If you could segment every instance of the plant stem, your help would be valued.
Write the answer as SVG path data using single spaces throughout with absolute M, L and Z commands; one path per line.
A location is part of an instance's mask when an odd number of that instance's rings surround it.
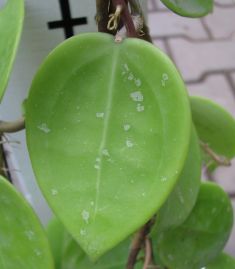
M 145 259 L 143 267 L 143 269 L 148 269 L 150 265 L 151 266 L 153 264 L 152 261 L 152 245 L 150 240 L 146 235 L 145 240 Z
M 141 18 L 143 22 L 143 26 L 141 30 L 141 31 L 143 34 L 139 36 L 139 38 L 149 42 L 153 44 L 152 39 L 149 32 L 149 29 L 146 23 L 143 12 L 142 11 L 141 6 L 139 2 L 139 0 L 129 0 L 130 8 L 131 6 L 131 11 L 132 15 L 139 15 Z
M 127 2 L 124 0 L 112 0 L 113 5 L 115 8 L 116 10 L 117 6 L 121 6 L 122 8 L 121 19 L 126 28 L 127 32 L 127 36 L 130 37 L 138 37 L 138 35 L 135 28 L 134 22 L 133 22 L 131 14 L 130 14 Z
M 113 10 L 112 9 L 111 0 L 96 0 L 96 9 L 97 11 L 96 16 L 96 20 L 98 27 L 98 31 L 101 32 L 113 34 L 115 34 L 114 32 L 107 29 L 107 27 L 109 19 L 109 12 Z
M 230 166 L 231 164 L 230 160 L 222 156 L 222 157 L 216 154 L 208 145 L 209 144 L 203 143 L 205 142 L 200 141 L 200 145 L 206 154 L 207 153 L 218 165 L 225 166 Z
M 11 133 L 20 131 L 24 129 L 25 127 L 25 120 L 23 117 L 21 118 L 16 121 L 12 122 L 8 122 L 0 121 L 0 134 L 3 133 Z
M 155 218 L 153 218 L 145 224 L 135 235 L 132 242 L 126 267 L 126 269 L 134 269 L 135 263 L 136 263 L 137 257 L 145 241 L 146 237 L 150 231 L 150 230 L 154 223 L 155 222 Z

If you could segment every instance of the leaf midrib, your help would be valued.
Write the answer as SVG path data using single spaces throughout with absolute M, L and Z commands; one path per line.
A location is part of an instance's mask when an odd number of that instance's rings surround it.
M 106 75 L 109 79 L 108 88 L 107 94 L 108 92 L 106 107 L 104 111 L 105 111 L 104 123 L 101 141 L 99 149 L 98 157 L 100 158 L 100 168 L 97 172 L 96 179 L 96 195 L 95 199 L 94 216 L 94 220 L 97 214 L 99 201 L 100 191 L 101 176 L 102 172 L 103 156 L 102 151 L 105 147 L 107 138 L 108 128 L 110 120 L 111 111 L 113 100 L 114 88 L 115 82 L 115 78 L 117 66 L 119 52 L 119 48 L 115 46 L 113 49 L 113 56 L 110 60 L 112 63 L 110 75 Z

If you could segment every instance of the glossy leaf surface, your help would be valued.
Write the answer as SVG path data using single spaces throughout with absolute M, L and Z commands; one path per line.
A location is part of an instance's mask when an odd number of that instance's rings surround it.
M 57 260 L 57 264 L 56 269 L 72 269 L 76 268 L 87 269 L 124 269 L 128 258 L 130 244 L 130 240 L 126 240 L 117 246 L 102 257 L 95 263 L 91 262 L 89 258 L 79 246 L 75 240 L 70 236 L 63 226 L 57 219 L 53 219 L 49 226 L 49 228 L 47 231 L 51 245 L 54 250 L 55 259 Z M 136 263 L 135 269 L 140 269 L 143 267 L 143 263 L 140 259 L 140 261 Z
M 190 115 L 188 99 L 182 79 L 168 57 L 149 43 L 136 39 L 127 39 L 121 43 L 115 43 L 113 37 L 106 34 L 90 33 L 71 38 L 54 50 L 48 57 L 38 72 L 33 82 L 27 102 L 26 115 L 26 123 L 27 143 L 33 167 L 39 184 L 48 202 L 67 229 L 92 258 L 96 258 L 116 245 L 150 219 L 164 202 L 175 184 L 182 168 L 187 154 L 190 132 Z
M 161 0 L 161 2 L 165 5 L 171 10 L 179 15 L 187 17 L 201 17 L 206 15 L 211 12 L 212 12 L 213 6 L 213 0 Z
M 175 229 L 170 230 L 159 235 L 158 242 L 158 252 L 160 257 L 164 264 L 173 269 L 189 269 L 187 268 L 195 269 L 202 268 L 216 257 L 222 250 L 229 236 L 233 223 L 233 213 L 231 204 L 228 196 L 218 185 L 210 183 L 203 183 L 201 186 L 197 201 L 195 206 L 189 217 L 187 219 L 182 225 Z
M 3 95 L 8 82 L 9 77 L 12 67 L 18 45 L 23 24 L 24 12 L 24 0 L 8 0 L 4 7 L 0 11 L 0 34 L 1 38 L 0 47 L 0 102 Z
M 192 129 L 191 140 L 190 142 L 188 155 L 183 169 L 181 173 L 180 177 L 173 191 L 168 198 L 166 202 L 163 206 L 159 211 L 157 217 L 156 228 L 156 232 L 158 233 L 163 230 L 178 226 L 183 223 L 190 213 L 196 202 L 197 197 L 200 186 L 201 172 L 201 158 L 200 149 L 197 136 L 193 127 Z
M 49 246 L 46 236 L 40 223 L 34 212 L 28 204 L 6 179 L 0 177 L 0 269 L 14 269 L 18 268 L 37 269 L 50 269 L 54 268 Z
M 234 269 L 235 267 L 235 261 L 234 257 L 232 257 L 224 253 L 221 253 L 214 261 L 206 266 L 206 269 Z
M 202 142 L 207 144 L 216 154 L 224 156 L 230 159 L 235 156 L 235 119 L 224 109 L 220 106 L 210 100 L 199 97 L 190 97 L 192 114 L 193 121 L 194 123 L 199 137 Z

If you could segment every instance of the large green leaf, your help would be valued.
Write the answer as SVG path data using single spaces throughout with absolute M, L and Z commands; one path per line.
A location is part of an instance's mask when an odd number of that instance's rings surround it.
M 178 226 L 184 222 L 190 213 L 194 206 L 196 202 L 197 197 L 200 186 L 201 172 L 201 166 L 200 149 L 197 136 L 193 127 L 192 131 L 191 138 L 188 155 L 185 164 L 178 181 L 174 189 L 163 206 L 159 211 L 157 217 L 156 228 L 156 232 L 158 233 L 163 230 Z
M 229 236 L 233 223 L 233 213 L 231 203 L 227 195 L 218 185 L 211 183 L 203 183 L 201 186 L 196 204 L 188 219 L 180 226 L 175 229 L 170 230 L 163 233 L 158 236 L 158 252 L 160 257 L 164 264 L 168 266 L 172 269 L 197 269 L 203 267 L 215 258 L 222 250 Z
M 221 253 L 213 262 L 207 265 L 205 269 L 234 269 L 235 267 L 235 261 L 234 257 L 232 257 L 224 253 Z
M 220 106 L 210 100 L 199 97 L 190 97 L 192 114 L 193 121 L 194 123 L 199 137 L 202 142 L 207 144 L 216 154 L 224 156 L 230 159 L 235 157 L 235 121 L 233 117 L 226 111 Z
M 18 45 L 21 33 L 23 23 L 24 13 L 24 0 L 8 0 L 4 7 L 0 11 L 0 35 L 1 39 L 0 44 L 0 102 L 3 95 L 8 82 L 9 77 L 12 67 Z
M 189 17 L 201 17 L 206 15 L 211 12 L 212 12 L 213 6 L 213 0 L 161 0 L 161 2 L 174 12 L 182 16 Z
M 117 246 L 106 254 L 95 263 L 91 262 L 89 258 L 79 246 L 75 240 L 71 237 L 65 229 L 63 225 L 56 219 L 52 219 L 47 230 L 49 238 L 53 251 L 55 259 L 57 263 L 56 269 L 73 269 L 77 268 L 84 269 L 124 269 L 128 258 L 130 245 L 130 239 L 126 240 Z M 134 269 L 139 269 L 143 267 L 143 261 L 139 260 L 136 265 Z
M 96 258 L 117 244 L 149 220 L 161 206 L 175 185 L 184 163 L 188 149 L 191 119 L 189 105 L 183 81 L 169 58 L 151 44 L 138 39 L 127 39 L 121 43 L 114 43 L 114 36 L 98 33 L 90 33 L 81 35 L 67 40 L 50 54 L 39 70 L 32 84 L 26 108 L 26 123 L 27 143 L 34 171 L 39 184 L 49 204 L 71 234 L 92 258 Z
M 0 269 L 14 269 L 18 268 L 37 269 L 50 269 L 54 268 L 48 241 L 41 225 L 38 219 L 32 209 L 17 191 L 13 187 L 10 183 L 5 180 L 4 178 L 0 177 Z

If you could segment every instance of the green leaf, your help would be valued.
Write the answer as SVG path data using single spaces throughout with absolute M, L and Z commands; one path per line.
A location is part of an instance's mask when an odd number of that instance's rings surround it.
M 42 227 L 38 219 L 32 209 L 28 204 L 9 182 L 0 176 L 0 269 L 14 269 L 18 268 L 37 269 L 54 269 L 52 257 L 50 251 L 49 244 Z
M 88 33 L 69 39 L 53 51 L 42 65 L 33 81 L 26 107 L 26 123 L 27 143 L 34 171 L 40 187 L 53 210 L 68 230 L 86 252 L 94 259 L 98 257 L 119 243 L 149 220 L 165 201 L 175 184 L 183 166 L 188 149 L 191 119 L 188 99 L 182 79 L 169 58 L 151 44 L 138 39 L 127 39 L 121 43 L 115 43 L 112 35 L 97 33 Z
M 0 34 L 1 38 L 0 47 L 0 102 L 1 100 L 8 82 L 10 73 L 12 68 L 16 53 L 22 29 L 23 24 L 24 12 L 24 0 L 8 0 L 6 4 L 0 11 Z
M 226 193 L 217 185 L 212 183 L 202 183 L 196 204 L 188 219 L 180 226 L 175 229 L 170 230 L 159 235 L 158 240 L 158 248 L 157 250 L 160 257 L 164 264 L 172 269 L 197 269 L 203 267 L 215 258 L 222 250 L 230 234 L 233 223 L 233 212 L 230 200 Z
M 56 269 L 72 269 L 76 268 L 87 269 L 124 269 L 127 261 L 129 252 L 130 244 L 130 239 L 126 240 L 117 246 L 106 254 L 95 263 L 93 263 L 79 246 L 75 240 L 71 237 L 65 229 L 63 225 L 57 219 L 53 219 L 50 223 L 47 231 L 52 248 L 57 251 L 52 252 L 54 253 L 55 260 L 57 260 L 57 264 Z M 140 269 L 143 267 L 143 263 L 141 260 L 136 264 L 135 269 Z
M 235 157 L 235 121 L 233 117 L 226 111 L 221 107 L 215 103 L 210 100 L 199 97 L 190 97 L 192 114 L 193 121 L 194 123 L 199 137 L 202 142 L 207 144 L 216 154 L 227 157 L 229 159 Z
M 221 253 L 214 261 L 206 266 L 206 269 L 234 269 L 235 267 L 235 261 L 234 257 L 232 257 L 224 253 Z
M 184 222 L 190 213 L 194 206 L 196 202 L 197 197 L 200 186 L 201 172 L 201 166 L 200 149 L 197 136 L 194 127 L 192 129 L 191 140 L 188 155 L 185 164 L 178 181 L 174 189 L 163 206 L 159 211 L 157 217 L 156 228 L 155 232 L 158 233 L 164 230 L 178 226 Z
M 66 231 L 63 225 L 59 222 L 57 218 L 52 218 L 52 219 L 48 224 L 46 228 L 46 231 L 51 248 L 52 253 L 54 258 L 55 266 L 56 269 L 61 269 L 61 264 L 63 252 L 64 242 L 66 235 Z
M 161 0 L 162 3 L 175 13 L 185 17 L 201 17 L 206 15 L 211 12 L 212 12 L 213 8 L 213 0 Z

